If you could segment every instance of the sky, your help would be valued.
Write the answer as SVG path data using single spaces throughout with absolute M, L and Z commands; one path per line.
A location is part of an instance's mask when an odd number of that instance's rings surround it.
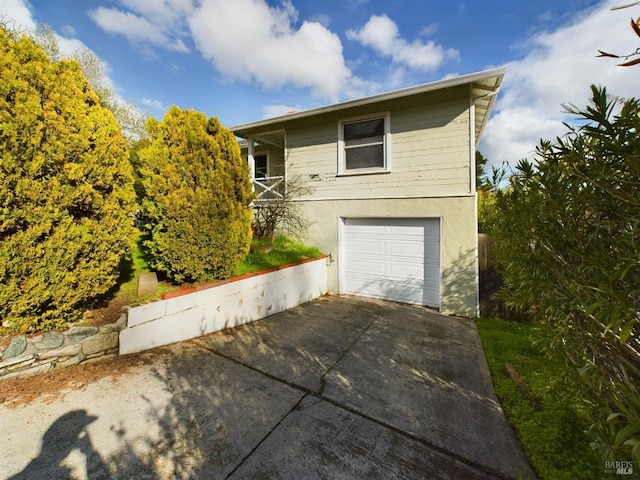
M 229 126 L 426 83 L 497 67 L 507 67 L 503 86 L 478 148 L 493 166 L 532 157 L 540 139 L 551 139 L 567 133 L 563 121 L 571 121 L 562 105 L 586 106 L 590 97 L 590 85 L 597 84 L 622 97 L 640 97 L 640 67 L 617 67 L 616 60 L 596 58 L 597 49 L 625 55 L 640 47 L 640 40 L 629 27 L 630 18 L 640 16 L 640 6 L 610 10 L 631 0 L 448 0 L 164 0 L 0 0 L 0 20 L 23 32 L 33 31 L 38 24 L 47 23 L 57 35 L 63 54 L 83 46 L 92 50 L 102 61 L 108 83 L 119 97 L 160 120 L 171 105 L 201 111 Z

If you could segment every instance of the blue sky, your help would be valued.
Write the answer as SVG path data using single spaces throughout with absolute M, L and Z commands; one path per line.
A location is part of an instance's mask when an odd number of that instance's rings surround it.
M 640 45 L 628 26 L 631 15 L 640 16 L 640 6 L 612 12 L 609 8 L 626 0 L 495 0 L 490 2 L 422 0 L 196 0 L 2 0 L 0 17 L 29 32 L 39 23 L 48 23 L 58 35 L 63 51 L 85 46 L 94 51 L 104 63 L 108 79 L 118 96 L 160 119 L 172 104 L 217 116 L 227 126 L 423 83 L 500 66 L 508 67 L 505 83 L 479 148 L 495 164 L 531 156 L 540 138 L 552 138 L 564 132 L 561 103 L 587 104 L 590 84 L 603 84 L 620 96 L 639 96 L 640 67 L 625 70 L 608 59 L 594 59 L 597 48 L 627 54 Z

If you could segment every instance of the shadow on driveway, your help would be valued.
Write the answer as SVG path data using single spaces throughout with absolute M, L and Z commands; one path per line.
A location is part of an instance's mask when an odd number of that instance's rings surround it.
M 326 297 L 245 326 L 157 350 L 153 364 L 122 376 L 118 382 L 105 378 L 80 391 L 69 391 L 53 402 L 36 401 L 12 410 L 0 406 L 0 435 L 7 440 L 0 464 L 0 477 L 35 478 L 284 478 L 414 478 L 445 479 L 534 478 L 494 395 L 486 362 L 473 322 L 439 315 L 422 308 L 349 297 Z

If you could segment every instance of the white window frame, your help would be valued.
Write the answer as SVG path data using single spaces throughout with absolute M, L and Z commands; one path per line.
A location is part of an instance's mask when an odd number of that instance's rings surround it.
M 345 119 L 341 120 L 338 127 L 338 175 L 357 175 L 377 173 L 386 173 L 391 171 L 391 139 L 390 112 L 379 113 Z M 346 162 L 344 132 L 344 126 L 350 124 L 373 120 L 384 119 L 383 150 L 383 167 L 374 167 L 355 169 L 346 169 Z

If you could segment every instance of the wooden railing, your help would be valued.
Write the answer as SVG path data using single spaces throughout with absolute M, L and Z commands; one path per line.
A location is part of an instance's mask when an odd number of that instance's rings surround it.
M 256 193 L 256 200 L 271 200 L 283 198 L 285 185 L 284 178 L 283 176 L 274 176 L 272 177 L 265 177 L 253 179 L 254 188 Z

